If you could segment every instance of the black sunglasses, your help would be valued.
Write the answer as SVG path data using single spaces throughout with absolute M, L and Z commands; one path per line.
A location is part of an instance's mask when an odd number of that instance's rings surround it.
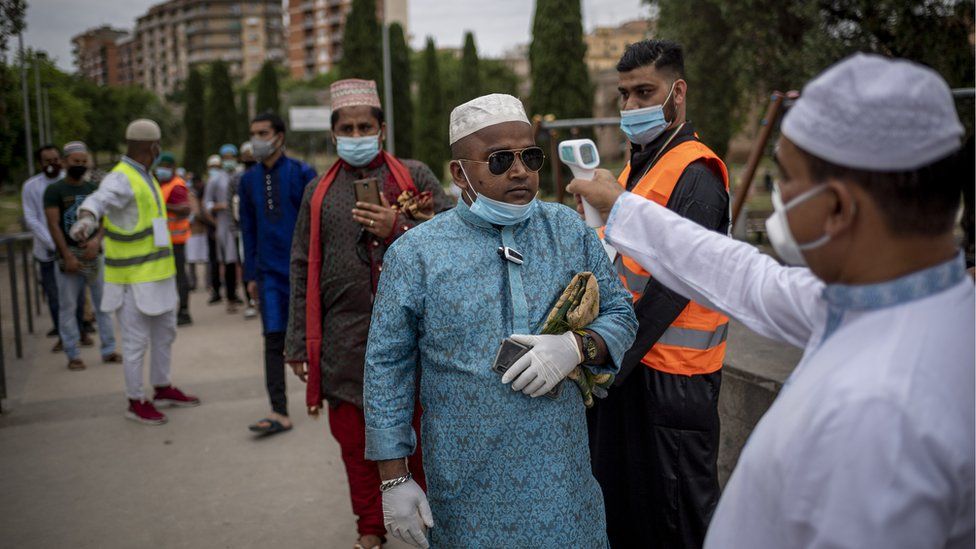
M 528 171 L 537 172 L 542 168 L 545 159 L 545 155 L 543 149 L 537 146 L 533 146 L 516 150 L 501 150 L 491 153 L 485 161 L 466 159 L 458 159 L 465 161 L 487 164 L 490 173 L 497 176 L 502 175 L 509 171 L 514 164 L 516 155 Z

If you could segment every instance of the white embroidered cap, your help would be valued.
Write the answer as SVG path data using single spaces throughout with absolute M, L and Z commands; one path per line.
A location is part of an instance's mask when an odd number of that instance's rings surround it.
M 529 123 L 525 110 L 520 100 L 510 95 L 497 93 L 483 96 L 473 99 L 453 109 L 450 118 L 449 138 L 452 145 L 461 139 L 484 128 L 501 123 L 513 121 Z
M 157 123 L 149 119 L 137 119 L 129 124 L 126 130 L 125 139 L 132 141 L 157 141 L 161 139 L 161 130 Z
M 804 87 L 801 96 L 786 115 L 782 124 L 782 134 L 803 150 L 829 162 L 854 169 L 885 172 L 909 171 L 931 164 L 960 149 L 963 131 L 949 86 L 939 74 L 931 69 L 906 60 L 886 58 L 878 55 L 858 53 L 848 57 L 827 69 Z

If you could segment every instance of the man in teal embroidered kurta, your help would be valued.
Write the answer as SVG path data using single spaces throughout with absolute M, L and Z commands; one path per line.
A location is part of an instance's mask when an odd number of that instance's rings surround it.
M 452 175 L 466 193 L 456 209 L 440 215 L 403 236 L 388 250 L 373 315 L 367 352 L 364 393 L 367 428 L 367 459 L 381 461 L 381 474 L 388 481 L 383 465 L 398 464 L 415 450 L 416 440 L 410 425 L 417 392 L 423 410 L 422 435 L 432 521 L 422 492 L 406 484 L 384 491 L 384 512 L 390 533 L 424 547 L 428 541 L 402 524 L 423 516 L 432 547 L 601 547 L 606 545 L 603 498 L 591 471 L 584 408 L 578 389 L 567 380 L 558 399 L 534 398 L 520 391 L 541 394 L 579 363 L 595 372 L 614 372 L 633 339 L 637 325 L 628 294 L 620 283 L 596 234 L 568 207 L 535 200 L 541 159 L 530 158 L 534 142 L 531 126 L 517 119 L 475 132 L 493 146 L 470 148 L 462 158 L 456 146 Z M 599 316 L 585 331 L 600 343 L 600 358 L 590 365 L 582 352 L 560 368 L 556 380 L 540 384 L 551 372 L 540 372 L 536 360 L 508 386 L 491 368 L 499 342 L 513 334 L 538 334 L 551 307 L 574 275 L 583 271 L 592 271 L 598 280 L 601 300 Z M 520 207 L 510 217 L 472 206 L 489 194 Z M 575 337 L 572 332 L 536 341 L 534 351 L 541 353 Z M 522 265 L 501 258 L 498 247 L 514 249 L 524 258 Z M 500 175 L 507 158 L 479 160 L 495 152 L 518 152 Z M 452 143 L 456 131 L 452 113 Z

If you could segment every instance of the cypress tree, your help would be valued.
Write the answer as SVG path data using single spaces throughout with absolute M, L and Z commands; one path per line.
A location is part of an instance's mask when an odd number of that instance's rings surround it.
M 560 118 L 590 117 L 592 113 L 592 89 L 584 59 L 586 48 L 583 38 L 580 0 L 537 0 L 529 54 L 532 81 L 531 100 L 532 114 L 553 114 Z
M 238 119 L 234 98 L 233 87 L 226 63 L 222 61 L 216 61 L 211 65 L 210 88 L 206 103 L 205 117 L 207 129 L 206 136 L 207 149 L 211 154 L 215 154 L 221 145 L 227 143 L 236 143 Z
M 402 27 L 399 23 L 393 23 L 389 29 L 391 73 L 393 96 L 394 134 L 395 150 L 398 156 L 404 158 L 413 158 L 413 104 L 411 96 L 410 51 L 406 43 Z
M 240 122 L 238 130 L 239 136 L 239 140 L 246 140 L 249 135 L 250 117 L 248 100 L 249 98 L 248 92 L 246 87 L 242 87 L 239 92 L 239 99 L 237 107 Z
M 417 137 L 415 145 L 416 157 L 427 164 L 439 178 L 443 176 L 444 168 L 448 158 L 447 131 L 436 48 L 432 38 L 428 36 L 422 60 L 419 87 L 417 128 Z
M 185 139 L 183 161 L 184 166 L 187 170 L 199 175 L 204 172 L 207 153 L 204 118 L 200 112 L 200 106 L 205 104 L 205 95 L 203 78 L 196 68 L 191 66 L 186 87 L 186 98 L 183 123 L 185 131 Z
M 462 57 L 461 59 L 458 95 L 458 105 L 479 96 L 482 95 L 481 73 L 479 65 L 478 55 L 473 35 L 469 30 L 465 35 Z
M 281 115 L 280 111 L 280 102 L 278 78 L 274 63 L 271 61 L 266 61 L 263 65 L 258 76 L 257 91 L 255 115 L 270 112 Z
M 376 0 L 353 0 L 351 9 L 345 23 L 343 39 L 343 52 L 339 64 L 339 73 L 341 78 L 357 78 L 375 80 L 379 90 L 382 90 L 382 53 L 381 30 L 379 22 L 376 16 Z

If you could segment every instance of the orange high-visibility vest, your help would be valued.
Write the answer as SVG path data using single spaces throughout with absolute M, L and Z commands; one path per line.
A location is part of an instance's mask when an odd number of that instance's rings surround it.
M 172 244 L 185 244 L 190 235 L 190 223 L 189 216 L 184 214 L 177 214 L 171 211 L 167 211 L 167 218 L 168 228 L 171 235 Z M 166 202 L 175 187 L 179 186 L 186 187 L 185 181 L 178 176 L 174 176 L 168 183 L 160 183 L 164 202 Z
M 724 358 L 729 320 L 726 316 L 691 301 L 642 359 L 643 365 L 668 373 L 680 375 L 708 374 L 721 369 Z M 637 183 L 632 192 L 666 207 L 670 197 L 680 177 L 688 166 L 698 160 L 704 161 L 713 172 L 721 174 L 726 192 L 729 188 L 729 178 L 726 166 L 708 147 L 697 141 L 686 141 L 667 151 L 647 173 Z M 639 300 L 652 275 L 632 259 L 619 254 L 615 261 L 619 276 L 633 296 L 634 302 Z M 617 180 L 626 187 L 631 168 L 629 162 Z

